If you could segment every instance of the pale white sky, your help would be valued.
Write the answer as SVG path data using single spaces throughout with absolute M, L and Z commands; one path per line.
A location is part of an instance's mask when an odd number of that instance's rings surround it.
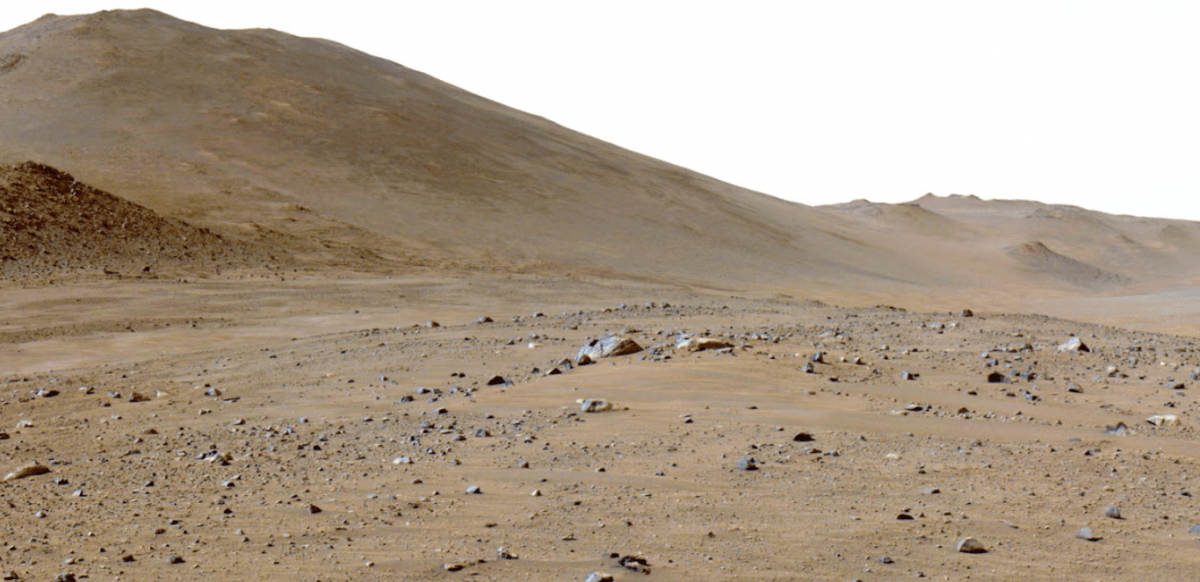
M 1108 212 L 1200 220 L 1200 2 L 1189 0 L 1026 0 L 877 0 L 712 2 L 700 0 L 439 0 L 258 2 L 253 0 L 147 0 L 130 6 L 123 0 L 41 0 L 25 3 L 6 2 L 0 17 L 0 30 L 8 30 L 47 13 L 72 14 L 147 6 L 199 24 L 219 28 L 273 28 L 297 35 L 327 38 L 403 64 L 473 92 L 605 140 L 755 190 L 812 205 L 862 198 L 891 202 L 912 200 L 927 192 L 975 194 L 985 198 L 1020 198 L 1078 205 Z

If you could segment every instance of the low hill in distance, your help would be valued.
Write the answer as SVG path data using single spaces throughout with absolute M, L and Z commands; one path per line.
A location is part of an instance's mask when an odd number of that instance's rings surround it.
M 192 226 L 180 220 L 165 218 L 150 210 L 79 182 L 69 175 L 36 162 L 0 167 L 0 222 L 5 232 L 0 241 L 0 274 L 9 279 L 35 280 L 52 276 L 101 274 L 113 276 L 157 277 L 166 273 L 184 276 L 220 275 L 221 271 L 250 268 L 279 271 L 283 264 L 278 258 L 251 244 L 228 240 L 205 229 Z

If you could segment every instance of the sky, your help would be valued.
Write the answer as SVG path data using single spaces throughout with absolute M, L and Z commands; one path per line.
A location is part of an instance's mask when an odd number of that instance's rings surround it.
M 1081 206 L 1112 213 L 1200 220 L 1200 1 L 906 0 L 746 0 L 737 3 L 702 0 L 413 0 L 371 1 L 143 0 L 137 5 L 121 0 L 40 0 L 6 5 L 0 13 L 0 30 L 10 29 L 48 13 L 79 14 L 107 9 L 147 7 L 214 28 L 272 28 L 297 35 L 330 39 L 426 73 L 467 90 L 617 145 L 767 194 L 811 205 L 866 199 L 883 202 L 906 202 L 927 194 L 972 194 L 989 199 L 1028 199 Z

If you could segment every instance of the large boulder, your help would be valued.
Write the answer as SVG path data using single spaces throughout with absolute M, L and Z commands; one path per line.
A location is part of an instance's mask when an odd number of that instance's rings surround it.
M 641 346 L 631 339 L 609 334 L 590 341 L 583 346 L 576 355 L 575 360 L 582 365 L 588 361 L 594 362 L 602 358 L 632 354 L 644 350 Z

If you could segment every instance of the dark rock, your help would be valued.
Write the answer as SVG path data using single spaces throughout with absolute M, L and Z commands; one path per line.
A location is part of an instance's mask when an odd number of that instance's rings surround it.
M 963 309 L 960 313 L 960 317 L 967 318 L 974 317 L 974 312 L 970 309 Z
M 505 385 L 510 384 L 508 380 L 501 376 L 497 375 L 488 380 L 486 384 L 489 386 L 501 385 Z
M 310 503 L 307 508 L 308 513 L 313 514 L 317 514 L 322 512 L 323 510 L 314 504 Z
M 792 440 L 795 442 L 810 442 L 814 440 L 814 437 L 810 433 L 804 432 L 800 432 L 795 435 Z
M 471 494 L 482 494 L 482 491 L 480 487 L 476 485 L 473 485 L 466 488 L 466 493 Z
M 986 378 L 988 383 L 1004 383 L 1008 381 L 1005 375 L 999 372 L 990 372 Z
M 172 565 L 185 563 L 187 561 L 181 556 L 177 555 L 173 555 L 167 558 L 167 563 Z

